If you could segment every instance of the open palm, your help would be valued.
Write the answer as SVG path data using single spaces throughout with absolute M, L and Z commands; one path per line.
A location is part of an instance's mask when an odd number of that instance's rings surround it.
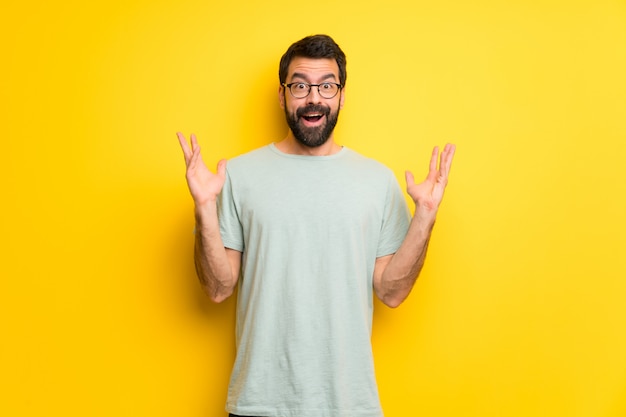
M 221 191 L 225 181 L 226 165 L 226 160 L 223 159 L 218 162 L 216 173 L 212 173 L 207 167 L 202 158 L 199 145 L 194 134 L 191 135 L 191 149 L 186 139 L 182 133 L 177 133 L 178 138 L 185 157 L 186 168 L 186 178 L 189 189 L 196 205 L 200 206 L 209 202 L 215 201 Z
M 439 148 L 435 146 L 431 156 L 428 175 L 424 181 L 418 184 L 415 183 L 413 174 L 409 171 L 406 172 L 407 192 L 415 203 L 416 207 L 415 214 L 426 219 L 434 217 L 442 200 L 447 183 L 452 161 L 455 151 L 455 145 L 451 144 L 446 144 L 440 157 L 439 168 L 437 168 L 437 160 L 439 156 Z

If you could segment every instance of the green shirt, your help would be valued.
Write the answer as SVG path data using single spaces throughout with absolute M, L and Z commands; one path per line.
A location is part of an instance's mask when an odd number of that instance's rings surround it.
M 371 331 L 373 307 L 373 272 L 376 258 L 395 253 L 406 235 L 410 218 L 404 197 L 392 172 L 381 164 L 346 148 L 331 156 L 306 156 L 283 154 L 272 144 L 230 160 L 227 166 L 227 178 L 219 200 L 219 218 L 223 242 L 226 247 L 242 252 L 242 275 L 239 279 L 236 333 L 237 355 L 232 373 L 226 409 L 233 414 L 290 417 L 382 416 L 374 372 L 371 345 Z

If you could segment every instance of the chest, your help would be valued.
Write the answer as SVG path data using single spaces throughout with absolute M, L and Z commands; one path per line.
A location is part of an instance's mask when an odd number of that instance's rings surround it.
M 306 166 L 299 170 L 288 172 L 276 169 L 258 176 L 251 176 L 237 185 L 234 190 L 235 201 L 244 229 L 260 227 L 267 231 L 288 230 L 295 232 L 299 230 L 306 230 L 310 233 L 332 230 L 342 233 L 371 232 L 379 228 L 384 215 L 387 188 L 385 183 L 365 172 L 346 172 L 324 167 L 310 168 Z

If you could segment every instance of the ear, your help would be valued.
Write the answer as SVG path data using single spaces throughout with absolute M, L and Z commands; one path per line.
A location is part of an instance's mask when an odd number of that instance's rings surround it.
M 285 87 L 281 85 L 280 85 L 278 90 L 278 94 L 279 102 L 281 109 L 285 110 Z
M 339 109 L 343 109 L 345 98 L 345 88 L 342 88 L 340 94 L 340 98 Z

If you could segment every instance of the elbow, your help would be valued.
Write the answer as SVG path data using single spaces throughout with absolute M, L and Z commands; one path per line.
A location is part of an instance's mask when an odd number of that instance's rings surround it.
M 386 297 L 382 297 L 381 300 L 387 307 L 394 309 L 400 306 L 406 298 L 407 297 L 398 297 L 388 296 Z
M 223 296 L 219 295 L 221 296 L 211 296 L 209 297 L 212 302 L 216 304 L 219 304 L 226 300 L 228 297 Z
M 411 292 L 412 288 L 412 282 L 411 285 L 404 285 L 394 288 L 379 289 L 376 294 L 380 301 L 388 307 L 394 309 L 400 306 L 408 297 Z
M 231 296 L 233 292 L 233 289 L 224 289 L 216 291 L 212 291 L 205 287 L 205 291 L 213 303 L 219 304 L 223 302 Z
M 400 306 L 408 297 L 412 290 L 417 277 L 417 276 L 410 278 L 405 278 L 393 281 L 387 280 L 384 284 L 380 281 L 374 288 L 377 296 L 383 304 L 390 308 L 394 309 Z
M 223 283 L 218 282 L 214 280 L 206 280 L 201 278 L 200 280 L 203 291 L 209 298 L 213 303 L 219 304 L 223 302 L 231 296 L 234 292 L 235 286 L 233 285 L 227 285 Z
M 207 296 L 208 295 L 210 300 L 214 303 L 219 304 L 226 300 L 229 297 L 227 297 L 222 294 L 217 294 L 209 292 L 207 292 Z
M 384 292 L 380 291 L 375 291 L 378 298 L 383 304 L 390 308 L 394 309 L 400 306 L 408 296 L 408 292 L 400 291 L 388 291 Z
M 201 285 L 202 289 L 212 302 L 217 304 L 221 303 L 230 297 L 234 293 L 235 284 L 230 283 L 227 278 L 224 282 L 220 280 L 215 276 L 204 272 L 200 263 L 196 262 L 196 273 Z

